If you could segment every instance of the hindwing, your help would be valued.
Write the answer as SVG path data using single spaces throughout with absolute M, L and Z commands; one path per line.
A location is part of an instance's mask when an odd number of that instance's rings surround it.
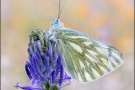
M 92 81 L 116 69 L 123 61 L 121 53 L 118 50 L 111 46 L 101 42 L 93 38 L 78 31 L 72 29 L 66 28 L 62 28 L 58 30 L 57 31 L 54 35 L 54 37 L 56 40 L 55 46 L 56 46 L 57 51 L 61 54 L 63 63 L 65 68 L 71 76 L 75 79 L 79 81 L 84 82 Z

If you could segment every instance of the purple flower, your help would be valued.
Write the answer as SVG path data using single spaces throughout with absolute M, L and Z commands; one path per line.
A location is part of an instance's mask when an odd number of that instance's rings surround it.
M 70 84 L 70 79 L 71 79 L 64 71 L 61 59 L 61 55 L 57 53 L 55 49 L 52 45 L 50 41 L 45 39 L 42 39 L 43 36 L 42 31 L 38 30 L 33 32 L 32 31 L 32 35 L 30 35 L 30 41 L 28 49 L 29 59 L 30 60 L 26 61 L 25 67 L 26 73 L 30 80 L 29 84 L 26 86 L 19 86 L 18 83 L 14 86 L 17 88 L 20 88 L 26 90 L 58 90 L 63 86 L 62 84 L 67 81 L 69 82 L 66 85 Z

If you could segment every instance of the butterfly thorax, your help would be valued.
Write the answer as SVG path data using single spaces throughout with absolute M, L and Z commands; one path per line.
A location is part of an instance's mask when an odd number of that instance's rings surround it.
M 58 28 L 63 28 L 64 26 L 65 25 L 61 22 L 60 21 L 60 20 L 56 18 L 52 18 L 50 24 L 51 26 L 47 32 L 48 39 L 51 39 L 49 40 L 54 39 L 54 34 L 60 29 Z

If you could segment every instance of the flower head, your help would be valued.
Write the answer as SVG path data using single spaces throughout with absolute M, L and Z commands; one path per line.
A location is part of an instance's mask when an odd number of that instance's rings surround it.
M 26 73 L 30 80 L 30 83 L 26 86 L 19 86 L 18 83 L 14 86 L 17 88 L 20 88 L 26 90 L 58 90 L 62 87 L 62 83 L 69 81 L 68 84 L 70 84 L 70 79 L 71 79 L 64 71 L 61 59 L 61 55 L 57 53 L 55 49 L 52 45 L 50 41 L 46 39 L 43 39 L 43 32 L 42 30 L 32 31 L 32 35 L 30 35 L 30 41 L 28 49 L 29 58 L 26 62 L 25 67 Z

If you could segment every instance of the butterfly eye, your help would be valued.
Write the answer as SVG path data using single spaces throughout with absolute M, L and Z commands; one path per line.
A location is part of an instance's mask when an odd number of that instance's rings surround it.
M 51 23 L 50 22 L 51 26 L 57 25 L 58 24 L 58 20 L 56 18 L 52 18 Z

